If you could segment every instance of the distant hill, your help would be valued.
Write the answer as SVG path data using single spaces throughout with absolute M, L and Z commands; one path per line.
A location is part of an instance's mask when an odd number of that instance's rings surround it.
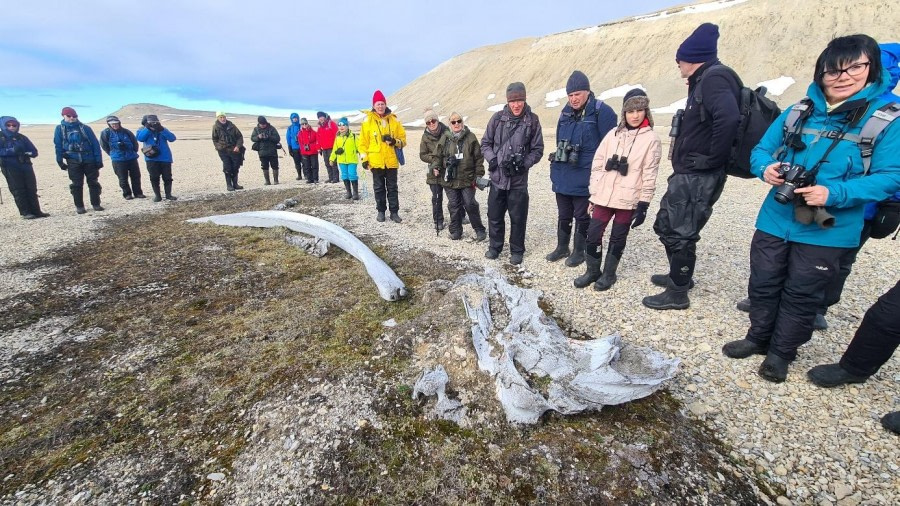
M 183 110 L 157 104 L 139 103 L 127 105 L 95 121 L 94 123 L 105 123 L 106 116 L 113 115 L 119 117 L 122 122 L 129 125 L 139 124 L 144 115 L 156 114 L 163 123 L 208 120 L 211 124 L 215 119 L 215 111 Z M 258 115 L 240 114 L 232 114 L 228 113 L 227 118 L 239 125 L 256 124 Z M 268 120 L 274 123 L 289 123 L 289 118 L 283 117 L 267 116 Z
M 566 102 L 565 83 L 573 70 L 578 69 L 586 73 L 596 95 L 606 92 L 603 98 L 618 113 L 625 90 L 637 84 L 647 89 L 652 108 L 661 108 L 658 114 L 672 113 L 677 106 L 666 108 L 686 98 L 687 89 L 676 68 L 675 52 L 683 40 L 702 22 L 713 22 L 720 26 L 719 58 L 737 71 L 748 87 L 767 80 L 778 102 L 783 106 L 802 98 L 812 77 L 815 60 L 830 39 L 837 35 L 867 33 L 880 42 L 895 41 L 899 38 L 896 21 L 900 18 L 900 2 L 876 0 L 725 0 L 675 7 L 656 13 L 572 31 L 478 48 L 445 61 L 396 92 L 388 100 L 403 123 L 421 123 L 423 110 L 433 107 L 443 117 L 457 110 L 472 126 L 483 127 L 495 110 L 503 107 L 507 83 L 523 81 L 527 88 L 528 103 L 540 117 L 545 130 L 554 128 L 560 111 Z M 592 8 L 586 8 L 579 17 L 589 24 Z

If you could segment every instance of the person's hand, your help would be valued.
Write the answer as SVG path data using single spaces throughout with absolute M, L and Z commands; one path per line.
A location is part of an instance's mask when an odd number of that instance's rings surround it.
M 233 152 L 238 153 L 240 150 L 239 146 L 235 146 L 233 150 Z
M 587 213 L 589 217 L 592 217 L 595 205 L 593 202 L 589 202 L 588 208 L 587 209 Z
M 362 163 L 362 168 L 365 170 L 369 170 L 369 162 L 366 160 L 365 159 Z
M 639 226 L 644 223 L 647 213 L 649 206 L 649 202 L 638 202 L 637 206 L 631 220 L 631 230 Z
M 434 170 L 433 168 L 433 175 L 435 176 L 439 176 L 440 170 L 435 168 Z
M 818 185 L 817 185 L 794 189 L 795 193 L 802 195 L 807 205 L 814 207 L 825 207 L 829 195 L 829 191 L 827 187 Z
M 548 155 L 548 162 L 553 162 L 555 158 L 555 151 Z
M 701 171 L 708 170 L 712 167 L 709 166 L 709 156 L 691 152 L 687 154 L 685 158 L 686 169 L 693 170 Z
M 104 166 L 103 161 L 102 163 L 102 159 L 101 161 L 97 162 L 94 164 L 96 169 L 98 169 L 98 170 Z
M 780 162 L 776 162 L 767 166 L 765 170 L 764 169 L 763 180 L 768 184 L 774 186 L 779 186 L 784 183 L 783 177 L 779 174 L 778 170 L 782 164 Z
M 66 162 L 62 160 L 58 160 L 57 163 L 61 170 L 65 171 L 69 170 L 68 169 Z

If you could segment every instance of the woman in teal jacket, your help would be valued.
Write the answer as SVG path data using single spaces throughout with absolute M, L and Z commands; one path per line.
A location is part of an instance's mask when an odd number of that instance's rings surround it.
M 785 381 L 789 364 L 796 358 L 797 348 L 811 339 L 816 310 L 822 305 L 825 287 L 837 272 L 840 257 L 859 244 L 865 203 L 886 199 L 900 188 L 900 127 L 895 120 L 877 137 L 867 175 L 857 137 L 870 116 L 889 102 L 879 97 L 887 90 L 890 77 L 881 64 L 880 51 L 875 40 L 865 35 L 854 35 L 833 39 L 817 59 L 813 82 L 808 89 L 808 99 L 793 107 L 805 110 L 794 125 L 784 125 L 790 109 L 777 118 L 752 153 L 751 162 L 754 173 L 772 187 L 759 212 L 751 248 L 751 272 L 748 290 L 751 303 L 750 317 L 751 325 L 744 339 L 726 344 L 722 353 L 732 358 L 746 358 L 756 354 L 767 355 L 759 370 L 760 377 L 774 382 Z M 801 167 L 813 176 L 805 186 L 800 177 L 791 177 Z

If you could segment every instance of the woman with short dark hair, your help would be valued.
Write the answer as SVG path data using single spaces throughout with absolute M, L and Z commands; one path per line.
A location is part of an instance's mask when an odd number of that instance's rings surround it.
M 781 382 L 786 379 L 789 364 L 796 358 L 798 348 L 811 339 L 816 310 L 822 305 L 825 288 L 838 271 L 841 256 L 859 244 L 865 203 L 886 199 L 900 188 L 900 126 L 882 119 L 891 113 L 889 103 L 881 97 L 887 88 L 891 76 L 882 68 L 879 48 L 875 40 L 865 35 L 853 35 L 833 39 L 817 59 L 813 82 L 807 90 L 808 97 L 783 113 L 772 125 L 751 154 L 751 170 L 772 187 L 759 212 L 751 245 L 749 286 L 751 326 L 744 339 L 727 343 L 722 352 L 732 358 L 746 358 L 756 354 L 767 355 L 758 372 L 766 381 Z M 875 139 L 871 157 L 864 157 L 861 132 L 880 121 L 885 121 Z

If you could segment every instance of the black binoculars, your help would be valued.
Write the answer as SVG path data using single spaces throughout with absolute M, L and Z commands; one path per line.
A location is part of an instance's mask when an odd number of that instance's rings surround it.
M 628 171 L 628 157 L 626 156 L 619 157 L 619 154 L 613 154 L 613 156 L 607 160 L 605 170 L 610 171 L 614 170 L 619 172 L 622 176 L 626 176 Z
M 391 135 L 387 134 L 384 134 L 382 137 L 383 142 L 390 144 L 394 143 L 394 139 Z
M 117 143 L 117 147 L 118 149 L 123 151 L 126 150 L 126 145 L 124 142 L 120 141 L 118 142 Z
M 777 171 L 780 177 L 784 178 L 784 182 L 777 189 L 773 198 L 780 204 L 787 204 L 795 199 L 795 189 L 815 185 L 815 175 L 813 171 L 808 170 L 802 165 L 792 165 L 788 163 L 782 163 Z
M 457 171 L 459 164 L 459 160 L 453 155 L 446 156 L 445 165 L 444 181 L 449 182 L 456 179 Z
M 577 164 L 579 159 L 579 154 L 581 146 L 577 144 L 572 144 L 567 140 L 560 140 L 558 143 L 554 158 L 554 161 L 565 163 Z
M 521 175 L 525 173 L 524 158 L 524 153 L 520 152 L 512 154 L 512 158 L 504 162 L 501 166 L 506 177 L 513 177 Z
M 673 138 L 677 138 L 680 134 L 680 130 L 683 118 L 685 112 L 684 109 L 678 109 L 675 113 L 672 118 L 670 131 L 669 136 Z

